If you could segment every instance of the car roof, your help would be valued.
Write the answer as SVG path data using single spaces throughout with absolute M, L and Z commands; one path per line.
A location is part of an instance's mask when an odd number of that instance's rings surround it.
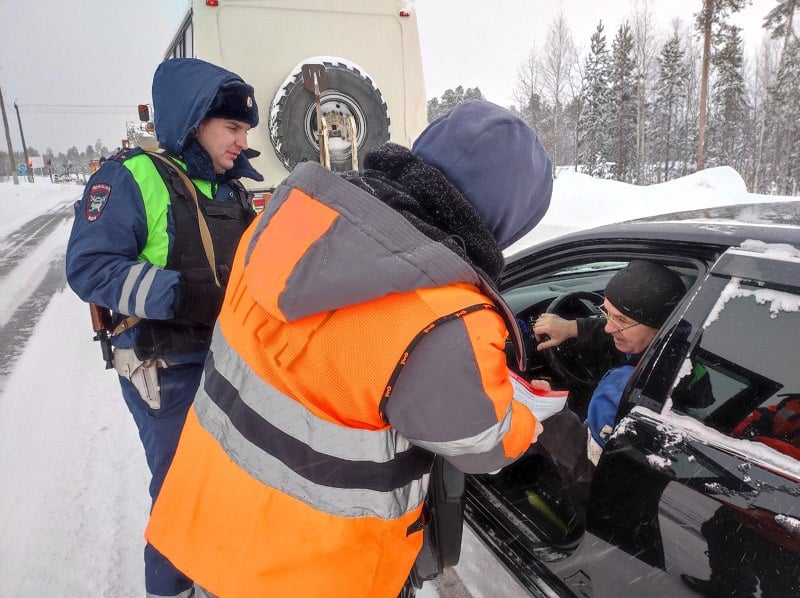
M 723 247 L 739 246 L 743 242 L 750 239 L 771 243 L 788 243 L 796 246 L 800 245 L 800 201 L 741 204 L 663 214 L 607 225 L 563 235 L 531 246 L 511 256 L 512 261 L 535 252 L 562 244 L 604 240 L 664 240 L 672 242 L 711 245 Z

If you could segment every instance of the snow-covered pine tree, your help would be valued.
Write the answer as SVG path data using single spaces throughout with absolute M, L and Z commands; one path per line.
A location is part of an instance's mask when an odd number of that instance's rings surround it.
M 743 46 L 740 27 L 724 23 L 719 29 L 717 48 L 711 60 L 715 71 L 715 78 L 712 88 L 712 97 L 710 115 L 711 125 L 710 129 L 708 153 L 713 164 L 730 166 L 743 173 L 746 154 L 744 143 L 744 132 L 746 128 L 749 108 L 746 96 L 746 91 L 742 69 L 743 63 Z
M 774 146 L 775 130 L 775 125 L 772 114 L 774 110 L 770 103 L 769 91 L 775 81 L 779 65 L 781 52 L 783 45 L 779 45 L 778 41 L 770 36 L 763 36 L 752 76 L 752 113 L 755 126 L 753 146 L 754 150 L 754 159 L 752 168 L 747 174 L 747 186 L 750 191 L 756 193 L 768 193 L 769 182 L 770 178 L 769 173 Z
M 696 161 L 696 170 L 702 170 L 705 166 L 705 148 L 706 126 L 708 111 L 708 97 L 709 75 L 712 50 L 712 38 L 716 28 L 725 23 L 730 13 L 740 11 L 751 0 L 701 0 L 702 8 L 695 16 L 695 25 L 703 40 L 703 48 L 700 83 L 700 97 Z
M 664 165 L 658 180 L 670 180 L 672 166 L 676 158 L 681 129 L 681 114 L 685 105 L 687 69 L 684 60 L 684 51 L 681 45 L 679 33 L 676 28 L 671 37 L 664 45 L 658 59 L 658 78 L 655 91 L 656 97 L 654 109 L 652 138 L 659 160 Z
M 649 3 L 645 1 L 639 1 L 634 4 L 632 19 L 632 32 L 634 40 L 634 50 L 636 58 L 636 102 L 637 114 L 636 147 L 636 166 L 635 183 L 642 185 L 651 180 L 648 174 L 652 141 L 649 136 L 649 123 L 653 106 L 651 89 L 655 80 L 655 68 L 657 53 L 654 16 Z
M 609 123 L 612 131 L 613 143 L 610 154 L 614 160 L 613 174 L 616 180 L 629 182 L 633 180 L 635 165 L 636 133 L 636 72 L 633 39 L 629 23 L 625 22 L 619 28 L 612 44 L 612 57 L 610 75 L 610 90 Z
M 592 176 L 605 177 L 607 170 L 606 164 L 609 160 L 608 145 L 608 134 L 610 94 L 609 81 L 611 67 L 602 20 L 591 37 L 590 50 L 585 63 L 582 91 L 583 105 L 578 137 L 579 141 L 578 157 L 586 172 Z
M 777 0 L 777 5 L 765 16 L 763 24 L 763 28 L 769 30 L 772 38 L 775 39 L 783 37 L 783 51 L 785 51 L 788 45 L 792 35 L 793 29 L 794 16 L 800 6 L 800 0 Z
M 520 116 L 536 130 L 543 145 L 551 156 L 553 143 L 552 132 L 552 110 L 542 93 L 543 89 L 542 78 L 542 65 L 534 45 L 530 50 L 526 59 L 517 69 L 517 84 L 514 91 L 514 98 L 517 103 Z
M 797 52 L 797 36 L 793 35 L 795 15 L 800 4 L 800 0 L 776 0 L 778 4 L 764 17 L 763 27 L 767 29 L 772 39 L 783 39 L 777 70 L 779 78 L 783 72 L 783 81 L 772 83 L 768 90 L 768 99 L 765 109 L 763 133 L 769 136 L 771 142 L 764 150 L 764 160 L 770 165 L 763 187 L 775 185 L 781 190 L 792 187 L 791 179 L 796 180 L 796 175 L 791 175 L 785 170 L 788 165 L 785 160 L 792 136 L 791 126 L 787 129 L 783 118 L 790 117 L 791 107 L 781 103 L 786 99 L 792 100 L 785 94 L 792 86 L 786 75 L 792 70 L 791 64 L 787 70 L 785 62 L 797 60 L 791 55 Z M 766 156 L 771 155 L 771 159 Z
M 464 89 L 461 84 L 454 89 L 448 89 L 442 94 L 441 99 L 435 97 L 429 100 L 427 104 L 427 112 L 428 122 L 431 122 L 440 116 L 446 114 L 460 104 L 475 99 L 484 99 L 479 87 Z
M 773 114 L 773 121 L 776 125 L 774 143 L 774 156 L 771 182 L 777 183 L 777 193 L 794 195 L 800 191 L 800 39 L 793 36 L 783 53 L 780 67 L 775 84 L 770 89 L 770 106 L 774 107 Z
M 682 45 L 685 49 L 684 64 L 687 74 L 685 87 L 686 91 L 681 120 L 682 127 L 678 142 L 679 146 L 678 156 L 681 163 L 680 168 L 676 167 L 679 176 L 685 176 L 695 170 L 695 159 L 698 142 L 699 120 L 699 113 L 697 108 L 700 103 L 700 91 L 701 53 L 702 40 L 698 40 L 689 26 L 681 30 L 681 39 Z

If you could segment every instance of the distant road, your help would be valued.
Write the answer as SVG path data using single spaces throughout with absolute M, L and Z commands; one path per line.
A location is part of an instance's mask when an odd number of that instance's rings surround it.
M 63 289 L 66 283 L 64 257 L 70 222 L 73 215 L 73 199 L 47 213 L 37 216 L 0 240 L 0 323 L 0 391 L 3 387 L 5 379 L 24 350 L 27 341 L 42 313 L 55 293 Z M 87 309 L 87 334 L 89 318 Z

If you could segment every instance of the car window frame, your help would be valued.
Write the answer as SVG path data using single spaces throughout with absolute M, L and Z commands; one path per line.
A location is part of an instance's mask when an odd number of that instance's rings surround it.
M 678 376 L 684 362 L 694 351 L 709 317 L 732 278 L 767 284 L 771 288 L 800 295 L 800 283 L 785 282 L 787 279 L 800 281 L 800 262 L 788 262 L 765 255 L 756 255 L 732 247 L 719 257 L 702 280 L 698 282 L 682 310 L 674 312 L 665 327 L 669 328 L 671 320 L 673 328 L 666 331 L 664 327 L 640 363 L 624 393 L 616 421 L 617 426 L 637 406 L 670 419 L 671 424 L 680 427 L 681 418 L 690 418 L 694 426 L 702 426 L 712 438 L 718 434 L 732 442 L 721 439 L 717 444 L 726 451 L 737 454 L 741 458 L 794 480 L 800 479 L 797 474 L 800 462 L 773 449 L 775 456 L 766 460 L 761 456 L 765 448 L 761 443 L 739 439 L 718 431 L 672 405 L 671 392 L 679 380 Z

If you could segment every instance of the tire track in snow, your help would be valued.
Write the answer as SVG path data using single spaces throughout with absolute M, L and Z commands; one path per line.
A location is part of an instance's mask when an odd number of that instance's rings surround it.
M 4 312 L 0 315 L 0 392 L 4 388 L 6 379 L 19 357 L 23 352 L 33 330 L 54 294 L 62 290 L 66 285 L 64 253 L 68 231 L 66 221 L 72 218 L 72 200 L 28 221 L 0 241 L 0 304 Z
M 15 268 L 28 254 L 32 250 L 38 246 L 65 220 L 72 218 L 73 214 L 72 207 L 72 202 L 68 202 L 49 212 L 36 217 L 27 222 L 22 226 L 5 237 L 0 245 L 0 277 L 5 276 Z
M 26 344 L 43 311 L 47 306 L 55 293 L 61 291 L 66 284 L 64 258 L 63 253 L 59 259 L 52 262 L 49 266 L 43 279 L 33 292 L 13 313 L 4 326 L 0 326 L 0 374 L 0 391 L 3 387 L 5 379 L 12 370 L 17 359 L 23 352 Z M 50 364 L 43 364 L 45 368 Z M 57 330 L 52 332 L 57 335 Z

